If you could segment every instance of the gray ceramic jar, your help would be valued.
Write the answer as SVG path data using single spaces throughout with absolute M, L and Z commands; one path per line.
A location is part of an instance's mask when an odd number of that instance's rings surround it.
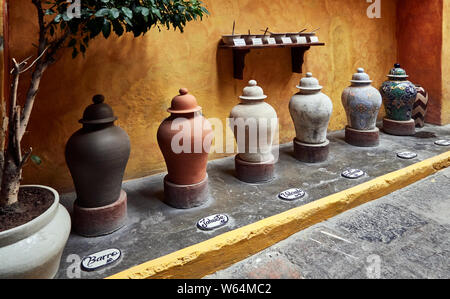
M 365 73 L 363 68 L 358 68 L 356 73 L 353 75 L 350 86 L 345 89 L 342 94 L 342 103 L 347 114 L 348 124 L 350 128 L 363 131 L 368 130 L 372 130 L 376 128 L 377 117 L 382 104 L 382 97 L 378 90 L 371 85 L 372 81 L 367 73 Z
M 114 115 L 111 107 L 104 103 L 104 96 L 98 95 L 93 98 L 94 104 L 88 106 L 84 112 L 83 118 L 79 122 L 84 125 L 80 130 L 73 134 L 66 146 L 66 161 L 71 173 L 77 194 L 77 205 L 84 208 L 95 208 L 107 206 L 116 202 L 119 198 L 121 191 L 124 173 L 130 154 L 130 141 L 126 132 L 113 124 L 118 119 Z
M 322 88 L 319 84 L 318 80 L 312 76 L 312 73 L 307 73 L 305 78 L 301 78 L 300 85 L 296 87 L 301 91 L 291 98 L 289 105 L 289 110 L 295 126 L 296 132 L 296 140 L 307 144 L 320 144 L 328 142 L 327 137 L 327 130 L 331 116 L 333 107 L 331 99 L 328 96 L 321 92 Z

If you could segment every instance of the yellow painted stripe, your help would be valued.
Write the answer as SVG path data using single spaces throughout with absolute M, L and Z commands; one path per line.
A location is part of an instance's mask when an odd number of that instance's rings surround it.
M 323 221 L 350 209 L 389 194 L 450 166 L 450 151 L 440 155 L 405 168 L 385 175 L 357 186 L 329 196 L 305 205 L 223 234 L 211 239 L 134 267 L 112 276 L 108 279 L 119 279 L 130 278 L 134 279 L 149 278 L 200 278 L 227 267 L 275 244 L 300 231 L 312 225 Z

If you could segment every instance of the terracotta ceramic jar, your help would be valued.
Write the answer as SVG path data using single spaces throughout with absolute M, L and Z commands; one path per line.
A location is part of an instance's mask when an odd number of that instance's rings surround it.
M 180 94 L 173 99 L 171 108 L 167 110 L 172 115 L 162 122 L 157 133 L 157 140 L 164 157 L 168 170 L 168 175 L 167 179 L 174 184 L 183 185 L 189 185 L 198 183 L 205 180 L 208 157 L 213 137 L 211 123 L 201 115 L 201 109 L 198 105 L 195 97 L 188 93 L 187 88 L 180 89 Z M 178 146 L 173 149 L 172 144 Z
M 164 120 L 160 126 L 157 135 L 158 144 L 162 152 L 167 166 L 168 174 L 165 179 L 165 202 L 177 208 L 187 209 L 201 205 L 207 200 L 207 174 L 206 170 L 207 166 L 208 158 L 213 138 L 213 132 L 212 127 L 208 120 L 201 115 L 201 108 L 197 103 L 195 97 L 188 93 L 188 89 L 182 88 L 179 95 L 173 98 L 171 106 L 168 111 L 172 115 Z
M 94 104 L 88 106 L 84 112 L 83 117 L 79 122 L 83 124 L 83 128 L 73 134 L 66 144 L 66 161 L 71 173 L 75 186 L 77 197 L 74 207 L 74 227 L 82 235 L 91 236 L 109 233 L 121 227 L 126 216 L 126 195 L 121 190 L 124 173 L 130 154 L 130 141 L 126 132 L 113 124 L 117 120 L 110 106 L 105 103 L 103 95 L 98 95 L 93 98 Z M 91 219 L 95 219 L 96 224 L 94 224 Z
M 345 89 L 342 94 L 342 103 L 346 112 L 348 121 L 348 125 L 346 128 L 346 141 L 350 144 L 357 146 L 366 147 L 377 146 L 379 143 L 379 130 L 376 126 L 377 117 L 382 103 L 382 98 L 378 90 L 371 86 L 371 82 L 369 75 L 365 73 L 363 68 L 358 68 L 356 73 L 353 75 L 350 86 Z
M 376 128 L 376 123 L 379 110 L 382 104 L 382 98 L 378 90 L 371 85 L 372 81 L 367 73 L 365 73 L 363 68 L 358 68 L 357 73 L 354 74 L 351 81 L 351 85 L 344 90 L 342 96 L 342 102 L 346 112 L 349 126 L 350 127 L 357 130 L 371 130 Z
M 272 147 L 274 136 L 278 127 L 278 120 L 276 112 L 273 107 L 264 101 L 267 97 L 264 93 L 262 88 L 258 86 L 256 80 L 250 80 L 248 86 L 244 88 L 242 96 L 240 96 L 241 103 L 234 107 L 230 114 L 230 125 L 236 139 L 239 153 L 236 157 L 236 165 L 237 177 L 242 181 L 250 183 L 256 183 L 269 181 L 273 179 L 274 175 L 274 170 L 275 158 L 272 152 Z
M 380 91 L 383 97 L 384 104 L 386 111 L 386 118 L 384 122 L 383 128 L 387 133 L 397 135 L 413 135 L 415 132 L 415 127 L 414 120 L 412 120 L 412 115 L 414 103 L 417 95 L 416 86 L 407 80 L 408 76 L 405 70 L 401 68 L 400 64 L 395 64 L 393 69 L 391 69 L 388 75 L 389 80 L 384 82 L 380 88 Z
M 326 160 L 328 153 L 327 129 L 332 113 L 332 102 L 328 96 L 321 92 L 322 88 L 317 79 L 313 77 L 311 73 L 307 73 L 305 78 L 302 78 L 299 86 L 296 87 L 301 91 L 292 97 L 289 104 L 289 108 L 295 127 L 296 133 L 296 137 L 294 141 L 294 147 L 297 159 L 301 161 L 314 163 Z

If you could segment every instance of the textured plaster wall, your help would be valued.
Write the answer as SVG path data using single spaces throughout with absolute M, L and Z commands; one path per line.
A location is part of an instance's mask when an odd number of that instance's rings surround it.
M 72 182 L 64 158 L 65 143 L 72 133 L 80 127 L 77 121 L 95 93 L 103 93 L 119 118 L 118 124 L 127 131 L 131 139 L 132 151 L 126 174 L 127 179 L 135 178 L 166 170 L 156 139 L 156 132 L 161 121 L 169 115 L 165 111 L 180 87 L 187 87 L 197 98 L 206 116 L 225 119 L 234 105 L 238 104 L 238 97 L 249 79 L 256 79 L 268 96 L 268 101 L 276 110 L 280 118 L 280 143 L 290 142 L 295 135 L 288 109 L 289 98 L 297 91 L 295 87 L 302 76 L 291 72 L 291 58 L 289 49 L 256 50 L 248 54 L 243 82 L 232 78 L 232 58 L 231 51 L 217 49 L 221 34 L 230 34 L 235 19 L 237 33 L 245 33 L 249 29 L 256 32 L 269 26 L 271 31 L 290 31 L 320 28 L 319 37 L 327 46 L 313 48 L 307 52 L 304 72 L 311 71 L 324 87 L 323 91 L 333 99 L 334 109 L 329 130 L 343 129 L 347 120 L 339 98 L 357 67 L 364 67 L 374 81 L 374 87 L 380 85 L 397 57 L 396 24 L 396 0 L 382 0 L 382 19 L 370 19 L 365 15 L 369 4 L 364 0 L 263 0 L 259 1 L 241 0 L 205 1 L 212 15 L 201 22 L 189 23 L 183 36 L 179 32 L 154 30 L 142 38 L 133 39 L 131 35 L 105 40 L 101 36 L 91 43 L 85 58 L 72 59 L 69 51 L 61 53 L 60 60 L 47 71 L 41 85 L 25 144 L 33 147 L 34 153 L 42 158 L 43 163 L 39 166 L 28 163 L 24 175 L 24 183 L 38 183 L 52 186 L 61 191 L 72 190 Z M 31 45 L 36 42 L 35 12 L 29 0 L 14 0 L 10 5 L 11 55 L 20 59 L 35 53 Z M 23 75 L 20 96 L 24 97 L 29 77 Z M 210 155 L 212 159 L 221 155 Z
M 4 6 L 5 4 L 3 0 L 0 0 L 0 99 L 3 103 L 4 91 L 4 32 L 3 28 L 4 24 L 3 18 L 4 20 L 3 12 L 4 14 Z M 1 114 L 3 112 L 0 112 L 0 116 Z
M 442 123 L 441 115 L 442 99 L 442 79 L 441 62 L 442 40 L 443 36 L 442 32 L 443 16 L 442 11 L 443 0 L 431 0 L 427 1 L 419 0 L 399 0 L 398 19 L 398 41 L 399 61 L 406 70 L 410 77 L 409 80 L 414 83 L 422 85 L 429 92 L 429 106 L 426 121 L 430 123 L 438 124 Z
M 450 70 L 450 0 L 444 0 L 444 7 L 443 12 L 444 16 L 443 21 L 443 39 L 442 62 L 442 84 L 443 88 L 442 95 L 442 124 L 450 124 L 450 76 L 449 78 Z

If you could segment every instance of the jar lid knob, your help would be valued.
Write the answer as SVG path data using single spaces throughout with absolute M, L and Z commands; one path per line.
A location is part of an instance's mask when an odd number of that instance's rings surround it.
M 93 98 L 93 103 L 98 104 L 103 103 L 105 99 L 105 97 L 103 95 L 99 94 L 97 96 L 96 94 Z
M 189 93 L 187 92 L 189 92 L 187 88 L 181 88 L 179 91 L 180 95 L 185 95 Z
M 249 86 L 257 86 L 257 81 L 255 80 L 250 80 L 249 82 Z
M 364 68 L 358 68 L 357 71 L 359 73 L 364 73 L 365 72 Z
M 307 72 L 306 75 L 306 77 L 311 78 L 313 76 L 311 72 Z
M 98 94 L 92 97 L 93 104 L 89 105 L 85 110 L 83 114 L 83 118 L 79 122 L 83 124 L 92 125 L 98 125 L 102 124 L 111 123 L 118 119 L 115 117 L 112 108 L 108 104 L 104 103 L 105 98 L 102 94 Z
M 401 68 L 401 65 L 399 63 L 395 63 L 394 66 L 396 68 Z

